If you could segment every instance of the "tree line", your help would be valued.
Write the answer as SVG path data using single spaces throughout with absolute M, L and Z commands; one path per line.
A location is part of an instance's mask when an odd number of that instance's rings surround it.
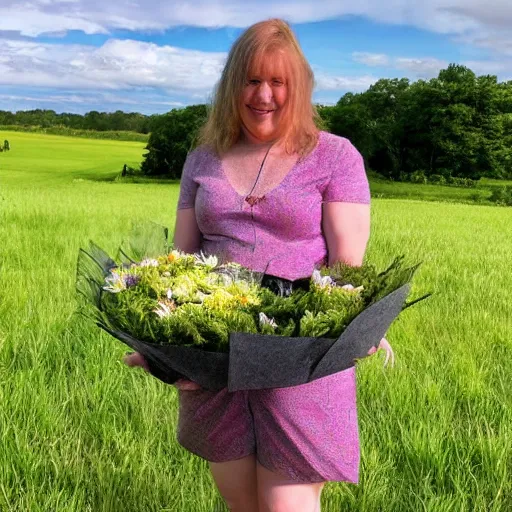
M 439 73 L 438 77 L 427 81 L 421 80 L 411 83 L 406 79 L 381 79 L 362 94 L 345 94 L 334 107 L 321 108 L 320 112 L 332 132 L 349 138 L 362 153 L 370 169 L 395 180 L 408 180 L 412 175 L 478 179 L 483 176 L 500 179 L 512 179 L 512 81 L 499 83 L 496 77 L 488 75 L 478 77 L 467 67 L 453 64 Z
M 118 110 L 112 113 L 93 111 L 89 112 L 84 115 L 69 113 L 63 113 L 59 114 L 52 110 L 34 109 L 36 110 L 18 111 L 14 113 L 9 111 L 0 111 L 0 126 L 37 126 L 43 128 L 64 127 L 76 130 L 113 131 L 129 131 L 147 134 L 152 131 L 153 123 L 161 115 L 154 115 L 148 116 L 138 113 L 126 113 Z
M 320 116 L 319 127 L 350 139 L 363 155 L 367 168 L 391 179 L 400 181 L 466 183 L 484 176 L 499 179 L 512 179 L 512 81 L 500 82 L 493 75 L 477 76 L 467 67 L 451 64 L 434 79 L 411 82 L 407 79 L 380 79 L 364 93 L 346 93 L 334 106 L 317 105 Z M 146 116 L 141 114 L 117 112 L 109 113 L 90 112 L 82 116 L 75 114 L 58 114 L 50 110 L 37 110 L 13 113 L 0 111 L 0 125 L 17 124 L 47 126 L 60 125 L 89 130 L 129 130 L 150 134 L 146 152 L 140 171 L 144 174 L 179 179 L 187 153 L 194 145 L 198 129 L 207 117 L 207 105 L 193 105 L 161 115 Z

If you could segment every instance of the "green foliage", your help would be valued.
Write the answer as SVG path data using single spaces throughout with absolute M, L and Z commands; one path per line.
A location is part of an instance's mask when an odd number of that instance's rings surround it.
M 207 110 L 205 105 L 195 105 L 178 110 L 174 110 L 154 121 L 147 147 L 148 152 L 144 157 L 141 167 L 142 174 L 154 176 L 163 176 L 173 179 L 180 179 L 186 156 L 193 146 L 199 129 L 206 119 Z
M 424 184 L 428 183 L 428 179 L 424 172 L 425 171 L 420 171 L 415 171 L 409 175 L 403 173 L 408 179 L 411 183 Z
M 242 332 L 257 333 L 258 331 L 254 317 L 251 313 L 243 310 L 230 311 L 219 309 L 207 309 L 198 304 L 187 303 L 180 307 L 175 314 L 165 317 L 162 321 L 164 338 L 178 345 L 201 346 L 206 350 L 228 352 L 229 332 Z
M 389 266 L 383 271 L 378 273 L 374 265 L 367 263 L 360 267 L 355 267 L 339 262 L 335 263 L 329 273 L 333 278 L 338 286 L 342 286 L 346 284 L 351 284 L 357 287 L 362 287 L 361 297 L 366 305 L 373 304 L 393 291 L 410 282 L 420 263 L 410 267 L 404 266 L 405 260 L 405 256 L 400 256 L 395 258 Z
M 83 288 L 84 284 L 98 279 L 98 265 L 94 262 L 110 260 L 103 250 L 91 248 L 80 253 L 77 286 L 85 298 L 81 312 L 103 325 L 126 332 L 142 340 L 157 343 L 172 343 L 182 345 L 201 345 L 210 350 L 226 350 L 230 331 L 239 329 L 245 332 L 256 332 L 257 313 L 254 308 L 260 304 L 255 285 L 236 276 L 240 272 L 238 264 L 229 264 L 212 271 L 216 263 L 210 258 L 184 254 L 173 250 L 167 255 L 152 259 L 143 259 L 140 263 L 121 266 L 111 269 L 105 280 L 102 273 L 97 288 Z M 231 277 L 227 275 L 227 280 L 218 279 L 220 270 L 229 270 Z M 123 249 L 119 254 L 126 254 Z
M 444 174 L 435 174 L 427 175 L 425 171 L 419 170 L 413 172 L 409 174 L 402 172 L 400 174 L 400 181 L 406 181 L 417 184 L 433 184 L 443 186 L 449 186 L 465 188 L 476 188 L 478 181 L 469 178 L 455 177 L 449 175 L 449 170 L 444 168 L 439 170 Z
M 347 326 L 346 317 L 348 315 L 340 315 L 338 311 L 333 309 L 328 310 L 328 311 L 315 314 L 308 310 L 300 321 L 300 330 L 301 336 L 308 337 L 326 337 L 328 334 L 331 335 L 335 333 L 339 336 Z
M 512 206 L 512 186 L 506 186 L 502 187 L 494 187 L 488 200 L 501 206 Z
M 445 185 L 447 184 L 447 180 L 446 179 L 443 175 L 439 174 L 432 174 L 431 176 L 430 174 L 428 181 L 433 184 Z
M 449 176 L 446 180 L 446 184 L 452 186 L 467 188 L 475 188 L 477 184 L 477 181 L 470 178 L 456 177 Z
M 135 337 L 143 341 L 152 341 L 162 335 L 162 330 L 153 317 L 145 314 L 146 311 L 150 311 L 156 308 L 158 302 L 155 297 L 143 294 L 119 294 L 102 293 L 102 313 L 108 316 L 113 327 L 120 330 L 131 334 Z
M 404 180 L 404 176 L 414 176 L 404 181 L 421 182 L 418 173 L 419 168 L 427 178 L 433 175 L 440 175 L 446 178 L 478 180 L 482 175 L 502 179 L 512 175 L 512 82 L 498 83 L 495 76 L 477 76 L 467 67 L 452 64 L 429 81 L 419 80 L 411 84 L 405 79 L 381 79 L 362 94 L 348 93 L 340 99 L 336 106 L 321 108 L 320 113 L 328 123 L 332 132 L 349 138 L 361 152 L 368 166 L 383 176 L 396 180 Z

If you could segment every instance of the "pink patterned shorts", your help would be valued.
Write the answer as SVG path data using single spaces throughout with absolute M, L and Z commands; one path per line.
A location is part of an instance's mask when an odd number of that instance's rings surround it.
M 281 474 L 297 482 L 343 481 L 358 484 L 360 455 L 357 414 L 355 367 L 346 370 L 309 383 L 288 388 L 229 392 L 225 389 L 218 391 L 179 391 L 179 405 L 178 442 L 189 451 L 211 462 L 223 462 L 239 459 L 255 453 L 259 463 L 268 469 Z

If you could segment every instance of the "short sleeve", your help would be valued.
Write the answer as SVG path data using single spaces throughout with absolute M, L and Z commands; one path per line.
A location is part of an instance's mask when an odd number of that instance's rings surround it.
M 323 202 L 346 202 L 368 204 L 370 203 L 370 194 L 369 185 L 362 156 L 349 140 L 339 137 L 339 151 L 331 162 L 332 167 L 330 179 L 323 192 Z
M 177 209 L 193 208 L 195 205 L 195 198 L 198 186 L 198 184 L 194 178 L 197 171 L 197 163 L 198 149 L 188 153 L 183 169 L 180 184 L 180 189 Z

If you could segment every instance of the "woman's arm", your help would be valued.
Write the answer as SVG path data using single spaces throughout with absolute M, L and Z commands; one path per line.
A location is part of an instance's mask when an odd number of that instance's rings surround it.
M 328 202 L 323 204 L 323 213 L 322 226 L 328 250 L 328 266 L 331 267 L 336 261 L 342 261 L 353 266 L 361 266 L 363 262 L 370 231 L 370 204 L 365 204 L 338 202 Z M 390 359 L 394 366 L 394 353 L 387 339 L 382 337 L 378 348 L 373 347 L 369 350 L 368 356 L 382 348 L 386 352 L 385 367 Z
M 183 252 L 191 254 L 199 251 L 201 243 L 201 233 L 198 226 L 195 213 L 195 208 L 183 208 L 177 210 L 173 241 L 173 246 L 174 248 Z
M 328 266 L 331 267 L 335 262 L 340 261 L 344 262 L 352 266 L 361 266 L 363 262 L 366 249 L 370 233 L 370 204 L 365 204 L 342 202 L 325 202 L 323 205 L 322 228 L 326 242 L 328 254 Z

